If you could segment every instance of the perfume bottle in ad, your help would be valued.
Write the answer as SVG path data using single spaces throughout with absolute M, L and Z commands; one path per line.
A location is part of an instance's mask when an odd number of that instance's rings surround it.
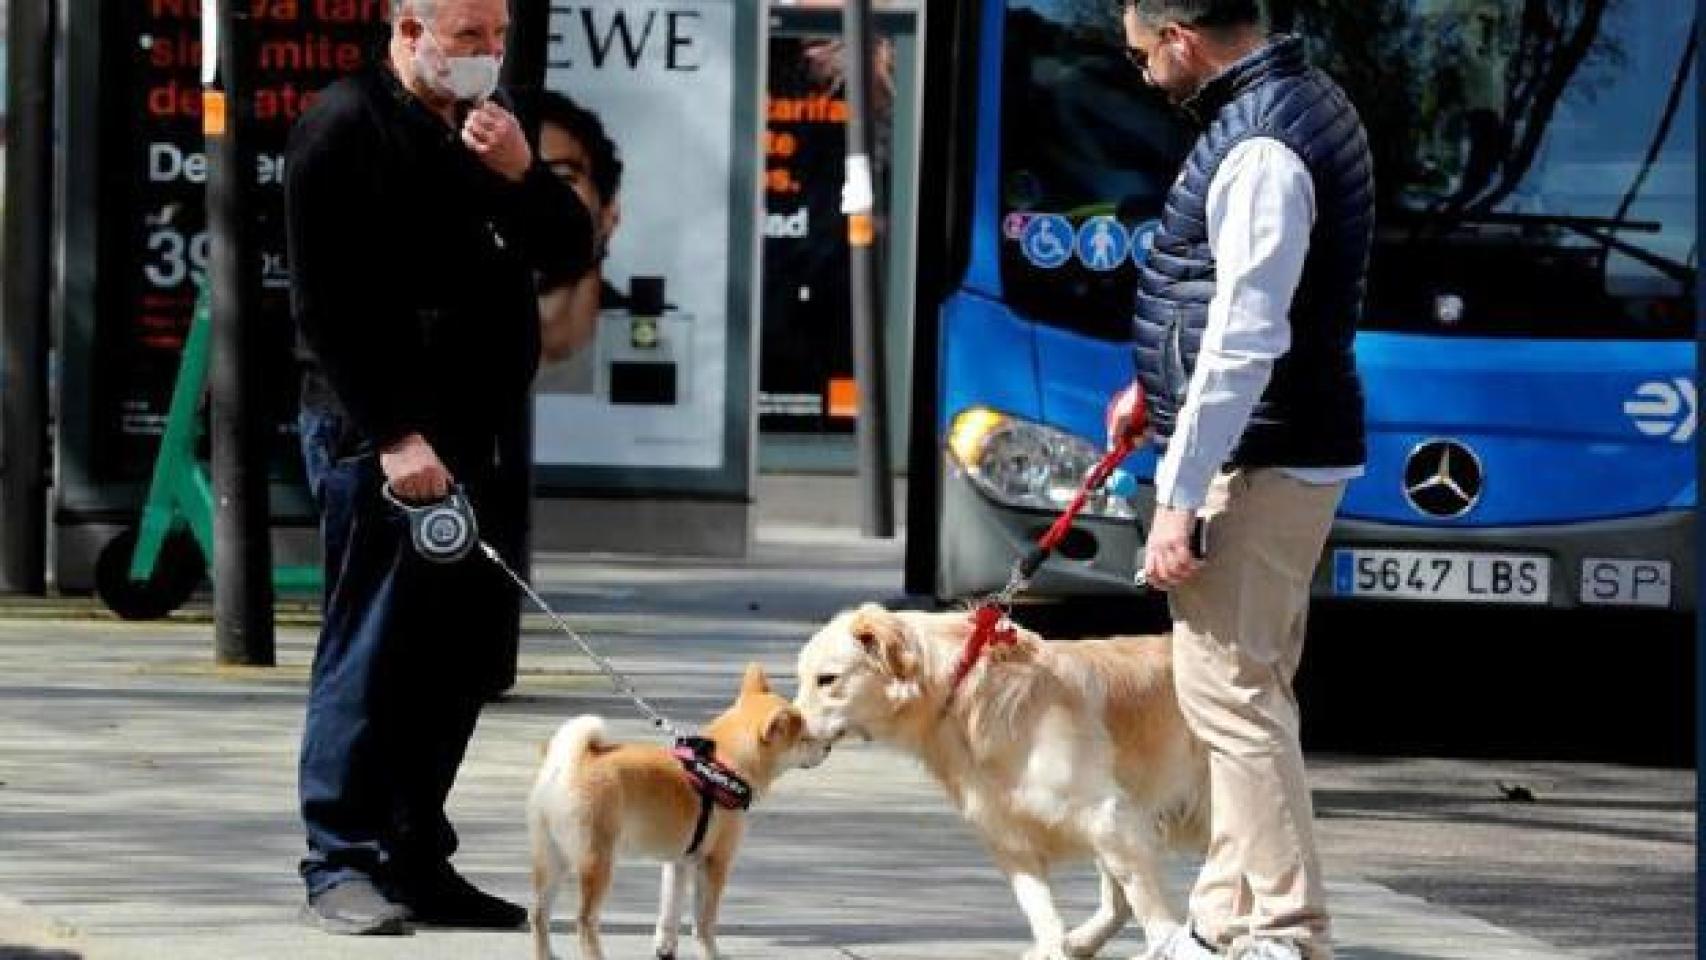
M 632 280 L 629 314 L 630 346 L 636 350 L 649 350 L 657 348 L 660 342 L 659 326 L 664 308 L 662 278 L 646 277 L 637 277 Z
M 665 277 L 635 276 L 631 279 L 628 308 L 601 312 L 599 319 L 596 393 L 612 405 L 680 405 L 686 402 L 691 361 L 691 316 L 667 304 Z

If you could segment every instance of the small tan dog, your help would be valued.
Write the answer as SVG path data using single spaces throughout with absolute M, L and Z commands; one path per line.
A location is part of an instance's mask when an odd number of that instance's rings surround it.
M 527 804 L 532 844 L 535 905 L 530 914 L 535 960 L 550 960 L 550 909 L 560 886 L 569 877 L 579 882 L 578 931 L 581 960 L 602 960 L 598 915 L 618 857 L 663 861 L 662 899 L 654 941 L 656 958 L 676 957 L 681 910 L 692 867 L 696 899 L 694 932 L 705 960 L 716 959 L 715 926 L 718 907 L 745 825 L 744 811 L 713 807 L 701 825 L 706 802 L 675 754 L 664 746 L 610 743 L 601 717 L 583 716 L 565 722 L 551 741 Z M 722 767 L 745 781 L 756 799 L 787 769 L 816 766 L 828 752 L 828 744 L 806 737 L 802 716 L 786 699 L 773 693 L 760 665 L 749 665 L 736 702 L 704 730 Z
M 832 741 L 850 732 L 896 746 L 919 759 L 978 833 L 1008 879 L 1034 934 L 1027 960 L 1093 957 L 1136 911 L 1152 953 L 1177 932 L 1182 918 L 1162 887 L 1161 866 L 1166 849 L 1200 852 L 1205 847 L 1209 813 L 1206 751 L 1188 731 L 1175 697 L 1167 636 L 1051 643 L 1019 627 L 1015 644 L 991 647 L 950 696 L 955 669 L 972 629 L 967 613 L 894 612 L 871 604 L 836 616 L 798 654 L 799 705 L 811 736 Z M 1068 933 L 1054 905 L 1048 879 L 1055 864 L 1088 856 L 1095 860 L 1101 877 L 1101 905 L 1094 917 Z

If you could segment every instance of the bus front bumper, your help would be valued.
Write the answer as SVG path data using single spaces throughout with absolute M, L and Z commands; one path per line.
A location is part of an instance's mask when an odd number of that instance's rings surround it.
M 1647 516 L 1549 526 L 1441 530 L 1340 518 L 1336 523 L 1311 586 L 1314 597 L 1398 603 L 1467 602 L 1459 598 L 1427 599 L 1353 596 L 1342 589 L 1342 579 L 1335 576 L 1338 551 L 1398 551 L 1418 555 L 1509 555 L 1549 558 L 1549 582 L 1539 607 L 1558 609 L 1628 606 L 1690 612 L 1697 609 L 1695 511 L 1669 510 Z M 1017 561 L 1029 551 L 1057 517 L 1051 512 L 1011 507 L 991 500 L 960 469 L 944 467 L 937 594 L 944 599 L 974 598 L 1002 588 Z M 1037 600 L 1082 596 L 1143 596 L 1132 580 L 1152 506 L 1151 497 L 1139 497 L 1137 519 L 1079 518 L 1071 539 L 1041 569 L 1025 594 Z M 1658 604 L 1653 584 L 1636 587 L 1632 579 L 1656 573 L 1665 581 L 1663 604 Z

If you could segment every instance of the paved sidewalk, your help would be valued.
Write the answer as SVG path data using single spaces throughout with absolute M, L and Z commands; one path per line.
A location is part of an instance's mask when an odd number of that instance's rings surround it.
M 133 624 L 56 618 L 0 620 L 0 891 L 28 904 L 0 899 L 0 958 L 236 960 L 528 957 L 526 934 L 422 931 L 406 938 L 351 940 L 325 936 L 295 923 L 300 893 L 292 868 L 302 846 L 294 799 L 295 759 L 312 633 L 305 625 L 281 630 L 278 669 L 215 669 L 206 623 Z M 1026 929 L 1012 898 L 972 836 L 918 769 L 894 753 L 854 744 L 837 750 L 824 767 L 787 776 L 757 810 L 724 909 L 724 950 L 736 958 L 871 960 L 1015 958 L 1025 949 Z M 754 562 L 736 568 L 710 563 L 554 562 L 539 565 L 540 582 L 666 712 L 689 723 L 705 720 L 731 697 L 745 662 L 760 659 L 791 690 L 791 658 L 805 634 L 831 610 L 859 599 L 899 594 L 895 548 L 832 535 L 770 530 Z M 647 735 L 562 639 L 532 617 L 518 691 L 486 713 L 451 805 L 465 850 L 456 862 L 474 880 L 517 901 L 529 897 L 522 807 L 541 742 L 568 716 L 591 711 L 611 716 L 620 735 Z M 1550 960 L 1577 955 L 1366 879 L 1378 845 L 1323 821 L 1341 956 L 1353 960 Z M 604 924 L 612 958 L 646 957 L 656 901 L 656 868 L 636 864 L 620 868 Z M 1426 769 L 1427 760 L 1370 764 L 1325 759 L 1315 767 L 1320 781 L 1350 790 Z M 1095 903 L 1092 878 L 1081 869 L 1062 882 L 1058 896 L 1069 918 L 1085 917 Z M 1104 955 L 1128 958 L 1142 947 L 1133 930 Z M 557 951 L 572 957 L 571 930 L 560 907 Z M 1404 831 L 1404 810 L 1372 812 Z M 1172 877 L 1182 887 L 1189 868 L 1181 863 Z

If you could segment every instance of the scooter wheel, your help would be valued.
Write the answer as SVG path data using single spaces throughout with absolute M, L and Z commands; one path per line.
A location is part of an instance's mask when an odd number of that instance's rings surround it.
M 96 595 L 118 616 L 127 620 L 154 620 L 164 617 L 185 603 L 205 578 L 205 562 L 197 545 L 189 535 L 181 532 L 167 536 L 150 577 L 143 581 L 131 580 L 129 570 L 138 538 L 138 531 L 135 527 L 126 529 L 103 547 L 97 559 L 95 574 Z

